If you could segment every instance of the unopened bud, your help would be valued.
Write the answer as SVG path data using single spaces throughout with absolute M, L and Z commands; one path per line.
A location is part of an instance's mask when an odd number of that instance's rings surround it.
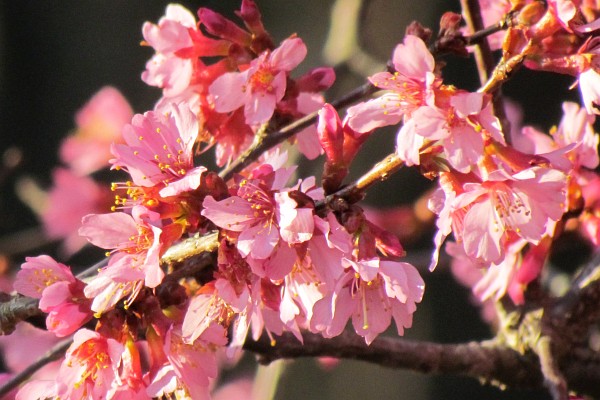
M 416 36 L 422 39 L 425 43 L 429 42 L 432 35 L 431 29 L 425 27 L 416 21 L 412 21 L 407 27 L 405 31 L 405 35 L 411 35 Z
M 525 5 L 521 11 L 517 14 L 516 20 L 517 24 L 527 26 L 531 26 L 540 21 L 546 12 L 546 8 L 542 1 L 538 1 Z
M 460 25 L 462 21 L 462 15 L 452 12 L 447 12 L 442 15 L 440 22 L 440 32 L 454 32 L 460 30 Z
M 220 14 L 213 11 L 207 8 L 200 8 L 198 11 L 199 20 L 204 26 L 209 33 L 217 37 L 245 46 L 249 46 L 251 43 L 251 35 Z

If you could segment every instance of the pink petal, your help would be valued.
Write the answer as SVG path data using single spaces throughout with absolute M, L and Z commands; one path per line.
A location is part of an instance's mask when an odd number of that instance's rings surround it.
M 225 113 L 233 111 L 241 107 L 245 103 L 246 95 L 243 88 L 247 83 L 247 74 L 245 74 L 234 72 L 230 72 L 222 75 L 213 82 L 209 88 L 209 93 L 214 97 L 215 110 L 221 113 Z
M 132 235 L 137 235 L 137 225 L 130 215 L 120 212 L 106 214 L 92 214 L 85 216 L 82 220 L 82 225 L 79 230 L 79 234 L 87 238 L 92 244 L 105 249 L 111 249 L 118 248 L 121 244 L 129 242 Z
M 306 44 L 299 38 L 285 39 L 279 47 L 272 52 L 270 58 L 271 64 L 277 69 L 285 71 L 290 71 L 302 62 L 306 56 L 307 52 Z

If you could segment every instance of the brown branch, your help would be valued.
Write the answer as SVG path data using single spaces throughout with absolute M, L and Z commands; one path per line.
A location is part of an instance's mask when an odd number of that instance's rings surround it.
M 526 389 L 540 389 L 544 387 L 544 380 L 537 357 L 532 353 L 523 354 L 493 341 L 456 344 L 442 344 L 412 341 L 401 338 L 379 337 L 369 347 L 364 343 L 364 339 L 350 332 L 346 332 L 339 336 L 331 339 L 325 339 L 317 334 L 303 333 L 304 344 L 300 343 L 292 334 L 286 334 L 276 339 L 276 344 L 272 346 L 269 338 L 264 335 L 257 341 L 247 339 L 243 349 L 256 353 L 261 363 L 268 363 L 278 359 L 324 356 L 365 361 L 391 368 L 401 368 L 424 373 L 461 375 L 503 387 Z M 596 363 L 592 369 L 585 369 L 586 376 L 577 375 L 582 371 L 576 365 L 581 360 L 581 356 L 561 365 L 567 377 L 577 384 L 571 385 L 573 389 L 595 396 L 600 395 L 600 387 L 596 384 L 600 379 L 600 369 Z
M 392 153 L 376 164 L 367 172 L 354 182 L 344 187 L 336 192 L 329 195 L 322 201 L 316 204 L 316 209 L 321 210 L 326 205 L 331 205 L 335 210 L 336 206 L 332 204 L 340 199 L 344 202 L 354 203 L 363 199 L 366 190 L 376 183 L 387 179 L 401 168 L 404 163 L 397 154 Z
M 475 58 L 481 85 L 483 89 L 481 91 L 489 93 L 494 91 L 492 103 L 493 101 L 494 114 L 498 117 L 507 142 L 510 142 L 510 123 L 506 115 L 502 97 L 498 90 L 500 86 L 494 86 L 493 91 L 488 87 L 489 83 L 494 76 L 493 72 L 496 65 L 487 37 L 491 33 L 496 30 L 501 30 L 506 24 L 502 22 L 490 28 L 485 28 L 482 17 L 479 0 L 461 0 L 461 4 L 467 25 L 471 31 L 476 33 L 472 36 L 478 39 L 472 41 L 476 43 L 475 52 Z M 487 34 L 482 37 L 475 35 L 480 32 Z
M 0 335 L 7 335 L 14 332 L 17 323 L 26 319 L 36 316 L 43 315 L 43 313 L 38 306 L 39 300 L 19 295 L 12 297 L 8 301 L 0 303 Z
M 492 71 L 493 71 L 495 64 L 489 44 L 486 37 L 477 42 L 477 46 L 475 48 L 475 57 L 481 85 L 484 85 L 488 80 Z M 473 32 L 485 31 L 485 28 L 480 10 L 479 0 L 461 0 L 461 5 L 468 28 Z

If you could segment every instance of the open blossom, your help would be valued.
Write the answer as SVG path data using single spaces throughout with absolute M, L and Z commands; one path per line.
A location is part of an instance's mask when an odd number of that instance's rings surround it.
M 90 309 L 90 302 L 83 294 L 85 284 L 73 276 L 69 268 L 46 255 L 37 257 L 28 257 L 18 273 L 14 286 L 17 291 L 24 295 L 40 299 L 39 308 L 48 314 L 46 321 L 48 330 L 60 337 L 66 336 L 73 333 L 92 317 Z
M 361 133 L 367 132 L 380 127 L 398 124 L 404 115 L 410 113 L 420 106 L 433 102 L 433 86 L 439 84 L 433 72 L 435 67 L 435 61 L 423 40 L 413 35 L 406 35 L 403 43 L 398 45 L 393 54 L 392 60 L 396 73 L 383 72 L 377 73 L 368 79 L 379 89 L 385 91 L 382 95 L 376 98 L 349 108 L 347 113 L 348 125 L 355 131 Z
M 200 176 L 206 169 L 202 166 L 195 168 L 193 164 L 193 149 L 198 133 L 199 126 L 197 117 L 184 105 L 173 105 L 170 112 L 162 114 L 150 111 L 142 115 L 138 114 L 134 116 L 131 125 L 126 125 L 123 130 L 123 137 L 126 143 L 113 145 L 112 151 L 116 158 L 110 161 L 114 167 L 122 168 L 128 172 L 136 185 L 144 187 L 152 187 L 158 185 L 164 186 L 160 192 L 161 196 L 172 196 L 183 191 L 196 189 L 200 184 Z
M 170 393 L 180 393 L 175 398 L 209 399 L 209 385 L 212 379 L 216 378 L 218 372 L 215 352 L 211 346 L 224 346 L 227 342 L 225 329 L 213 323 L 210 328 L 204 331 L 202 335 L 191 344 L 183 343 L 180 326 L 173 326 L 166 333 L 164 339 L 153 334 L 148 338 L 155 362 L 161 360 L 165 363 L 157 366 L 146 392 L 153 397 L 169 396 Z
M 108 395 L 110 389 L 120 384 L 119 369 L 124 348 L 122 344 L 113 339 L 104 337 L 98 333 L 83 328 L 74 335 L 73 342 L 67 351 L 64 361 L 57 376 L 58 390 L 58 396 L 62 399 L 84 399 L 96 400 L 113 398 Z
M 227 73 L 216 79 L 210 87 L 209 92 L 213 96 L 216 112 L 227 113 L 235 110 L 243 106 L 246 122 L 250 125 L 257 125 L 265 122 L 271 118 L 278 102 L 282 99 L 285 93 L 288 73 L 296 67 L 306 56 L 307 48 L 300 38 L 291 38 L 283 41 L 279 47 L 271 52 L 265 51 L 256 59 L 251 62 L 249 68 L 242 72 L 233 72 Z
M 53 239 L 64 239 L 63 247 L 68 254 L 74 253 L 86 244 L 86 240 L 77 234 L 77 230 L 80 226 L 82 218 L 88 214 L 104 211 L 111 205 L 111 198 L 109 189 L 95 182 L 89 177 L 76 175 L 69 169 L 58 168 L 53 173 L 54 186 L 48 191 L 47 203 L 41 217 L 47 236 Z
M 566 175 L 559 170 L 537 167 L 533 167 L 511 175 L 500 169 L 490 173 L 487 179 L 480 183 L 464 183 L 464 191 L 455 195 L 447 195 L 445 204 L 435 210 L 439 214 L 438 227 L 439 231 L 435 246 L 440 246 L 444 236 L 449 233 L 451 226 L 458 241 L 463 244 L 466 254 L 471 257 L 487 263 L 499 263 L 505 255 L 505 248 L 509 235 L 516 235 L 530 243 L 537 244 L 545 234 L 553 234 L 547 230 L 552 226 L 552 222 L 560 219 L 565 211 L 566 197 Z
M 159 285 L 164 277 L 164 273 L 160 266 L 160 257 L 169 245 L 180 236 L 181 231 L 172 224 L 161 228 L 157 216 L 140 205 L 133 208 L 133 216 L 119 212 L 108 214 L 94 214 L 86 216 L 83 220 L 79 232 L 95 245 L 104 249 L 113 250 L 108 266 L 101 270 L 98 276 L 88 284 L 84 291 L 88 298 L 93 298 L 92 309 L 99 313 L 114 306 L 123 296 L 129 296 L 129 302 L 133 301 L 142 287 L 142 283 L 149 287 L 153 288 Z
M 81 176 L 109 166 L 108 162 L 110 158 L 110 146 L 112 142 L 119 141 L 122 127 L 130 121 L 133 114 L 131 107 L 121 93 L 113 87 L 104 87 L 94 95 L 82 109 L 77 112 L 76 119 L 77 128 L 73 134 L 65 139 L 61 145 L 60 152 L 61 160 L 69 166 L 73 173 Z
M 424 290 L 424 283 L 415 267 L 408 263 L 382 260 L 376 258 L 365 260 L 353 261 L 345 258 L 342 263 L 347 270 L 336 283 L 335 287 L 331 293 L 315 304 L 311 324 L 311 329 L 322 333 L 324 337 L 333 337 L 339 335 L 343 330 L 350 317 L 356 333 L 364 337 L 368 345 L 388 327 L 393 317 L 399 335 L 403 335 L 404 329 L 412 326 L 412 315 L 416 309 L 416 304 L 421 301 Z
M 484 138 L 492 138 L 499 142 L 504 143 L 499 121 L 493 114 L 490 98 L 482 93 L 469 93 L 461 92 L 452 96 L 447 104 L 441 105 L 441 107 L 425 105 L 420 107 L 413 112 L 410 119 L 406 122 L 400 130 L 397 137 L 397 151 L 401 158 L 406 161 L 408 165 L 419 164 L 419 151 L 426 140 L 437 141 L 442 147 L 448 161 L 452 167 L 461 172 L 468 172 L 479 160 L 483 154 Z
M 156 54 L 146 63 L 146 70 L 142 74 L 142 80 L 152 86 L 156 86 L 163 89 L 165 96 L 172 97 L 182 93 L 189 85 L 193 75 L 194 61 L 190 58 L 183 58 L 176 55 L 177 51 L 192 47 L 193 43 L 189 30 L 197 29 L 195 18 L 191 12 L 180 5 L 171 4 L 167 6 L 165 16 L 160 19 L 158 25 L 147 22 L 143 25 L 142 31 L 146 42 L 156 50 Z

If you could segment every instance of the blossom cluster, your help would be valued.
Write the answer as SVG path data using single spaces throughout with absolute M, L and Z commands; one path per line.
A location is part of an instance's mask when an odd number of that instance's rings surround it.
M 595 246 L 600 245 L 600 213 L 597 198 L 598 135 L 592 130 L 599 90 L 591 32 L 595 31 L 597 10 L 586 2 L 548 1 L 548 8 L 532 1 L 492 7 L 481 1 L 490 24 L 511 15 L 513 20 L 501 43 L 505 63 L 518 55 L 531 68 L 571 73 L 578 77 L 584 104 L 563 103 L 564 119 L 547 135 L 531 127 L 517 127 L 507 133 L 496 113 L 492 95 L 485 91 L 469 92 L 444 83 L 439 55 L 431 52 L 429 31 L 413 25 L 393 53 L 389 69 L 368 78 L 374 89 L 370 98 L 346 108 L 344 118 L 321 94 L 336 80 L 333 68 L 319 67 L 298 76 L 294 72 L 308 52 L 302 39 L 293 34 L 277 46 L 263 25 L 261 15 L 253 0 L 242 0 L 238 13 L 242 26 L 205 7 L 195 15 L 180 5 L 169 5 L 159 22 L 143 24 L 143 44 L 154 50 L 141 79 L 163 91 L 153 110 L 132 116 L 128 105 L 113 97 L 105 114 L 97 113 L 108 93 L 99 93 L 77 118 L 82 131 L 65 143 L 63 159 L 81 179 L 108 160 L 112 169 L 126 173 L 125 180 L 113 183 L 114 201 L 110 212 L 100 213 L 85 202 L 95 192 L 90 183 L 71 183 L 61 171 L 56 196 L 78 200 L 79 208 L 88 210 L 77 229 L 78 235 L 107 252 L 108 262 L 94 277 L 80 280 L 64 265 L 45 255 L 27 258 L 13 285 L 17 293 L 40 299 L 40 309 L 47 313 L 47 330 L 59 337 L 74 337 L 54 380 L 32 380 L 20 389 L 17 399 L 209 398 L 218 370 L 219 352 L 234 358 L 250 334 L 255 340 L 265 333 L 274 344 L 283 332 L 291 332 L 302 342 L 304 330 L 330 338 L 341 334 L 349 323 L 368 345 L 394 322 L 399 335 L 412 325 L 413 314 L 424 293 L 424 282 L 417 268 L 404 260 L 405 250 L 396 236 L 373 223 L 355 200 L 339 195 L 350 167 L 362 144 L 379 128 L 397 124 L 395 155 L 407 166 L 417 166 L 426 177 L 438 177 L 438 187 L 429 200 L 429 208 L 437 215 L 431 271 L 436 267 L 443 243 L 452 236 L 446 247 L 465 275 L 477 274 L 473 289 L 482 300 L 508 295 L 517 305 L 524 302 L 528 284 L 539 277 L 554 239 L 566 229 L 580 229 Z M 276 145 L 230 177 L 198 164 L 196 156 L 214 147 L 216 165 L 228 168 L 287 124 L 315 112 L 317 122 Z M 214 261 L 183 275 L 183 267 L 166 266 L 164 259 L 172 245 L 213 235 Z M 295 148 L 310 160 L 323 155 L 324 167 L 320 185 L 314 177 L 297 178 L 287 154 Z M 99 160 L 78 156 L 89 146 L 110 149 L 110 157 L 98 151 Z M 443 29 L 455 40 L 464 39 L 458 25 Z M 86 191 L 80 195 L 58 190 L 71 184 Z M 99 134 L 84 127 L 91 123 L 102 126 Z M 56 236 L 70 237 L 72 223 Z M 559 47 L 564 36 L 572 37 L 569 47 Z M 47 219 L 48 227 L 59 225 L 57 216 Z M 114 137 L 111 123 L 119 124 L 119 137 Z M 446 25 L 460 21 L 446 16 Z

